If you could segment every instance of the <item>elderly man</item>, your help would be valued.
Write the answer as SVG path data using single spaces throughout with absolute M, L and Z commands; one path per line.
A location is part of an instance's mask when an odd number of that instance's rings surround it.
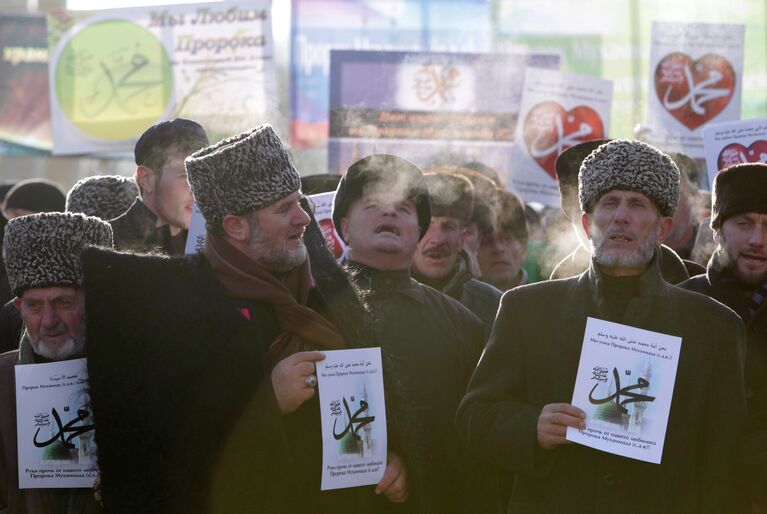
M 372 155 L 359 160 L 349 168 L 340 181 L 334 201 L 333 221 L 349 248 L 348 270 L 379 323 L 376 327 L 382 347 L 400 362 L 399 372 L 389 374 L 387 379 L 404 385 L 416 417 L 408 435 L 411 451 L 405 448 L 402 456 L 414 485 L 409 502 L 413 512 L 463 513 L 492 511 L 495 495 L 493 478 L 473 467 L 464 450 L 453 427 L 455 412 L 483 347 L 484 333 L 481 321 L 457 301 L 412 279 L 410 269 L 418 243 L 428 231 L 432 218 L 428 191 L 421 170 L 407 160 L 392 155 Z
M 556 171 L 561 200 L 561 209 L 566 218 L 571 222 L 577 242 L 576 248 L 556 265 L 549 279 L 568 278 L 579 274 L 586 270 L 589 266 L 591 256 L 589 250 L 588 238 L 581 223 L 582 211 L 578 202 L 578 174 L 583 160 L 594 150 L 610 140 L 594 140 L 581 143 L 567 149 L 556 159 Z M 670 248 L 663 243 L 657 255 L 662 276 L 668 283 L 677 284 L 691 277 L 685 262 Z
M 391 454 L 383 479 L 376 487 L 321 492 L 322 448 L 319 403 L 315 393 L 315 362 L 324 358 L 320 351 L 375 344 L 372 334 L 364 332 L 364 310 L 347 279 L 327 250 L 321 232 L 301 205 L 300 178 L 282 142 L 267 124 L 193 153 L 185 162 L 190 184 L 207 226 L 205 254 L 176 259 L 92 251 L 83 256 L 89 290 L 89 357 L 94 407 L 102 436 L 111 438 L 99 447 L 105 506 L 112 512 L 259 512 L 271 514 L 298 512 L 374 511 L 389 503 L 406 499 L 405 471 L 398 456 Z M 117 347 L 131 347 L 127 356 L 114 351 Z M 140 382 L 132 374 L 134 369 L 143 369 Z
M 478 259 L 482 274 L 481 279 L 502 291 L 506 291 L 515 287 L 526 284 L 528 280 L 527 272 L 521 267 L 526 259 L 528 232 L 523 204 L 518 197 L 508 190 L 496 189 L 494 206 L 497 213 L 495 217 L 496 221 L 493 227 L 483 232 L 481 236 Z
M 429 228 L 419 242 L 414 256 L 412 268 L 414 278 L 420 282 L 439 290 L 457 300 L 483 321 L 489 337 L 502 293 L 492 286 L 475 279 L 470 270 L 469 257 L 463 249 L 464 237 L 473 212 L 474 196 L 473 186 L 468 179 L 458 174 L 438 173 L 428 173 L 423 176 L 431 198 L 431 218 Z
M 0 355 L 0 435 L 0 511 L 4 507 L 12 514 L 68 514 L 101 512 L 90 489 L 19 489 L 17 450 L 16 395 L 14 367 L 18 364 L 31 364 L 65 360 L 82 357 L 85 353 L 85 301 L 82 287 L 82 273 L 79 258 L 80 251 L 88 245 L 112 247 L 112 230 L 106 222 L 79 214 L 45 213 L 14 218 L 7 226 L 4 239 L 4 248 L 9 280 L 25 327 L 19 349 Z
M 745 394 L 743 366 L 745 340 L 743 324 L 731 310 L 707 298 L 666 284 L 660 274 L 657 260 L 658 246 L 669 232 L 679 193 L 679 171 L 671 159 L 651 146 L 636 141 L 616 140 L 600 146 L 582 162 L 579 179 L 579 200 L 584 213 L 581 220 L 592 247 L 592 262 L 587 271 L 577 277 L 520 287 L 504 295 L 494 331 L 458 412 L 459 428 L 471 448 L 480 455 L 517 474 L 508 512 L 592 513 L 632 511 L 659 513 L 728 513 L 736 511 L 730 497 L 732 453 L 745 418 Z M 682 341 L 661 464 L 651 464 L 567 442 L 566 428 L 586 429 L 585 412 L 570 404 L 588 316 L 680 337 Z M 546 323 L 530 322 L 545 313 Z
M 110 222 L 114 231 L 115 247 L 119 250 L 160 253 L 167 255 L 183 255 L 194 201 L 188 182 L 184 162 L 187 156 L 209 144 L 206 132 L 197 122 L 178 118 L 156 124 L 145 131 L 135 145 L 134 152 L 136 166 L 135 180 L 139 190 L 139 196 L 127 211 Z
M 713 195 L 713 208 L 711 224 L 717 245 L 706 273 L 682 283 L 680 287 L 701 293 L 713 298 L 734 310 L 744 321 L 747 331 L 747 346 L 745 374 L 746 383 L 752 395 L 749 402 L 750 418 L 761 428 L 750 435 L 756 439 L 745 447 L 745 475 L 744 482 L 748 482 L 755 499 L 762 503 L 767 503 L 767 414 L 767 307 L 767 164 L 738 164 L 719 172 L 714 180 Z

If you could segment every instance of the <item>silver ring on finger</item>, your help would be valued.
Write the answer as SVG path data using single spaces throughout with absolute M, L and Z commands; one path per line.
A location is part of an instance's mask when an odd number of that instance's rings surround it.
M 317 384 L 317 377 L 313 374 L 311 374 L 307 376 L 306 375 L 305 382 L 306 387 L 310 388 L 314 388 Z

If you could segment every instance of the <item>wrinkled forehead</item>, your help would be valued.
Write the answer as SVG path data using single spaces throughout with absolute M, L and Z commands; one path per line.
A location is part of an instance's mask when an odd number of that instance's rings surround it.
M 638 191 L 623 189 L 612 189 L 602 194 L 596 201 L 596 204 L 602 203 L 606 200 L 622 200 L 622 199 L 634 201 L 639 201 L 647 204 L 658 210 L 653 199 L 648 196 L 644 193 Z
M 56 287 L 33 288 L 25 289 L 20 296 L 22 300 L 53 301 L 57 299 L 74 298 L 82 296 L 83 292 L 81 288 L 65 286 L 54 286 Z
M 413 202 L 414 190 L 413 185 L 405 181 L 383 180 L 366 183 L 363 188 L 361 198 L 365 201 L 373 201 L 390 204 L 394 204 L 408 201 Z

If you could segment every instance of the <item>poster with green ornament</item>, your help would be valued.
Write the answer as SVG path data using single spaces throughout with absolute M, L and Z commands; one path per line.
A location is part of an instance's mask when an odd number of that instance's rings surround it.
M 123 9 L 110 9 L 92 12 L 54 10 L 48 14 L 49 80 L 54 154 L 75 154 L 131 151 L 138 137 L 150 126 L 160 121 L 177 117 L 193 119 L 205 127 L 213 142 L 274 118 L 277 112 L 270 0 L 249 0 L 244 2 L 161 6 Z

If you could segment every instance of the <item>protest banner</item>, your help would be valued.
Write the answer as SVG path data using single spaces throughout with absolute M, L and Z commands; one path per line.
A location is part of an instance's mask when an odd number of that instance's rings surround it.
M 646 121 L 647 129 L 644 140 L 665 151 L 683 152 L 694 158 L 705 158 L 702 129 L 708 123 L 733 121 L 740 119 L 741 93 L 743 82 L 743 64 L 744 26 L 731 24 L 695 24 L 654 22 L 652 26 L 649 79 L 649 92 Z
M 52 11 L 48 17 L 50 54 L 49 83 L 55 154 L 68 154 L 130 150 L 146 128 L 162 120 L 180 117 L 193 119 L 205 127 L 211 140 L 215 141 L 276 118 L 277 98 L 274 79 L 270 8 L 268 0 L 249 0 L 245 2 L 183 5 L 106 10 L 91 13 Z
M 559 206 L 560 198 L 555 169 L 556 158 L 566 149 L 581 142 L 608 137 L 613 82 L 592 77 L 566 74 L 550 70 L 528 68 L 522 98 L 522 104 L 516 126 L 516 142 L 512 154 L 511 172 L 508 176 L 508 188 L 516 193 L 526 202 L 537 202 L 551 206 Z
M 1 14 L 0 19 L 0 143 L 0 155 L 36 155 L 45 154 L 39 150 L 50 150 L 52 145 L 48 88 L 48 48 L 45 15 Z
M 717 172 L 732 165 L 744 163 L 767 163 L 767 119 L 755 119 L 729 123 L 708 125 L 703 131 L 709 189 L 713 190 L 713 182 Z
M 335 193 L 335 192 L 322 193 L 313 195 L 308 197 L 314 208 L 314 216 L 319 227 L 331 252 L 339 263 L 345 262 L 347 257 L 348 249 L 346 245 L 336 230 L 332 218 L 332 212 Z
M 328 103 L 330 84 L 330 50 L 385 50 L 487 52 L 491 47 L 491 6 L 486 0 L 404 0 L 394 3 L 384 0 L 292 0 L 291 69 L 290 93 L 291 103 L 291 143 L 298 148 L 315 148 L 325 146 L 328 136 Z
M 661 462 L 682 341 L 681 338 L 593 318 L 588 318 L 585 331 L 575 387 L 571 404 L 586 412 L 586 428 L 582 430 L 567 427 L 567 440 L 612 453 L 657 464 Z
M 17 431 L 19 487 L 23 489 L 32 488 L 91 488 L 98 471 L 93 420 L 88 389 L 87 359 L 75 359 L 56 362 L 15 366 L 17 418 Z
M 387 430 L 382 361 L 380 348 L 362 348 L 348 350 L 326 351 L 324 360 L 317 362 L 317 380 L 319 393 L 323 444 L 323 465 L 321 489 L 325 490 L 377 484 L 381 479 L 387 464 Z
M 395 154 L 410 160 L 422 168 L 440 165 L 457 165 L 472 161 L 478 161 L 497 170 L 503 178 L 510 164 L 513 136 L 526 66 L 557 67 L 559 57 L 543 55 L 454 54 L 421 52 L 386 52 L 332 51 L 331 56 L 331 89 L 330 136 L 328 151 L 329 173 L 343 173 L 349 165 L 363 156 L 378 153 Z

